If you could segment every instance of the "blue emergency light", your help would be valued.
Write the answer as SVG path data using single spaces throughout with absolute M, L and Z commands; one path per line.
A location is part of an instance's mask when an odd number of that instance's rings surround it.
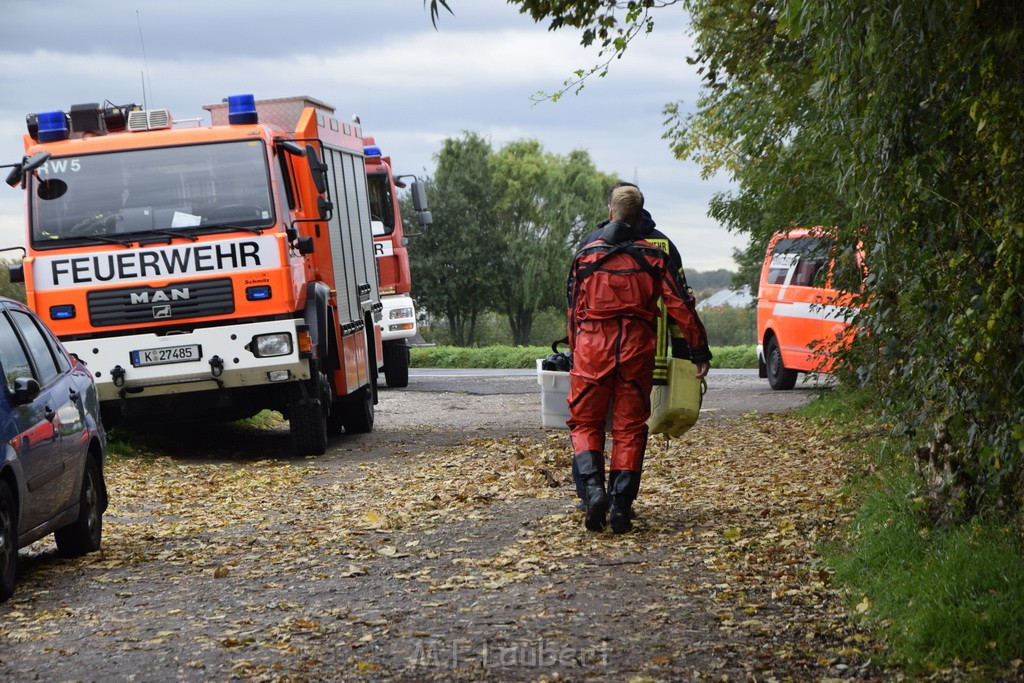
M 68 138 L 70 133 L 66 114 L 62 111 L 51 111 L 49 112 L 40 112 L 37 116 L 38 138 L 39 142 L 50 142 L 64 140 Z
M 228 96 L 228 116 L 229 124 L 235 125 L 250 124 L 254 124 L 258 123 L 258 117 L 256 108 L 254 95 L 250 94 Z
M 67 305 L 56 305 L 50 307 L 50 318 L 53 320 L 64 320 L 76 318 L 76 310 L 74 304 L 69 304 Z
M 370 146 L 364 146 L 364 155 L 367 157 L 381 157 L 382 153 L 379 146 L 374 145 Z
M 254 286 L 246 288 L 246 299 L 249 301 L 256 301 L 269 300 L 273 294 L 270 286 Z

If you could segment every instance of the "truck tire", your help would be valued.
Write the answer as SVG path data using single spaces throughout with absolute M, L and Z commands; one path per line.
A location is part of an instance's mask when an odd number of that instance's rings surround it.
M 291 385 L 291 394 L 289 398 L 289 426 L 295 453 L 300 456 L 321 455 L 326 452 L 328 442 L 327 419 L 319 393 L 310 392 L 308 383 L 296 382 Z
M 786 369 L 781 356 L 781 351 L 776 337 L 772 336 L 769 340 L 765 352 L 767 368 L 767 376 L 770 387 L 774 390 L 791 390 L 795 385 L 797 377 L 797 371 Z
M 385 378 L 387 386 L 391 388 L 403 388 L 408 386 L 410 357 L 410 349 L 404 340 L 391 340 L 383 343 L 384 369 Z
M 370 386 L 365 386 L 344 399 L 339 406 L 342 410 L 340 418 L 347 433 L 371 433 L 374 425 L 374 410 L 373 393 Z
M 17 529 L 17 512 L 14 497 L 7 482 L 0 479 L 0 602 L 4 602 L 13 595 L 16 582 L 18 552 Z
M 74 522 L 55 531 L 54 535 L 59 555 L 69 558 L 76 557 L 100 550 L 102 536 L 103 492 L 102 476 L 94 458 L 89 455 L 84 468 L 79 504 L 79 516 Z

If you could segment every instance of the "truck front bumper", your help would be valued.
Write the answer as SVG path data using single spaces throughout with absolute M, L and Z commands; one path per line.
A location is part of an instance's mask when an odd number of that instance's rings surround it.
M 383 341 L 411 338 L 417 334 L 416 314 L 413 301 L 409 295 L 394 295 L 382 297 L 381 337 Z
M 137 396 L 152 396 L 270 384 L 310 378 L 309 361 L 299 353 L 299 328 L 301 320 L 290 319 L 202 328 L 191 332 L 160 335 L 149 333 L 65 342 L 65 347 L 84 361 L 93 375 L 101 401 L 115 401 Z

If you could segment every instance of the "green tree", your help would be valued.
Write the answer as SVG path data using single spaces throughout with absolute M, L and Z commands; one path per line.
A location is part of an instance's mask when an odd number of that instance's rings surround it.
M 492 157 L 492 170 L 495 187 L 497 226 L 504 241 L 499 310 L 507 316 L 515 345 L 529 344 L 534 319 L 538 312 L 548 307 L 565 307 L 564 285 L 575 242 L 607 216 L 605 194 L 613 181 L 612 177 L 597 171 L 587 153 L 576 149 L 566 157 L 546 153 L 537 140 L 519 140 L 505 145 Z
M 711 211 L 719 220 L 756 236 L 748 261 L 755 263 L 771 230 L 788 223 L 837 225 L 846 240 L 864 242 L 870 273 L 870 304 L 858 321 L 866 329 L 844 366 L 847 379 L 870 382 L 907 435 L 907 454 L 916 455 L 935 518 L 950 521 L 1000 507 L 1020 512 L 1024 440 L 1024 366 L 1020 361 L 1024 272 L 1022 212 L 1019 113 L 1024 93 L 1018 74 L 1024 66 L 1024 10 L 1016 3 L 969 3 L 911 0 L 857 4 L 696 0 L 690 3 L 706 87 L 696 112 L 686 117 L 670 106 L 670 136 L 679 155 L 698 158 L 709 172 L 726 167 L 740 186 L 736 194 L 717 196 Z
M 426 311 L 446 319 L 454 344 L 462 346 L 474 345 L 477 320 L 481 314 L 495 307 L 498 300 L 498 281 L 495 275 L 499 272 L 504 246 L 494 227 L 494 194 L 490 164 L 491 144 L 476 133 L 465 132 L 462 137 L 445 139 L 435 158 L 437 164 L 434 177 L 427 182 L 428 197 L 434 222 L 424 233 L 416 238 L 415 249 L 410 250 L 410 264 L 417 300 Z M 405 207 L 403 216 L 412 216 L 412 211 Z

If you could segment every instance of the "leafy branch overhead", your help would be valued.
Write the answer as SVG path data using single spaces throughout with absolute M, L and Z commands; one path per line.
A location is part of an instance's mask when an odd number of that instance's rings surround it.
M 595 75 L 602 77 L 606 75 L 612 62 L 622 57 L 630 43 L 639 36 L 651 33 L 655 26 L 651 10 L 681 4 L 683 0 L 631 0 L 624 2 L 613 0 L 586 0 L 582 2 L 570 2 L 566 0 L 508 0 L 508 4 L 517 5 L 520 13 L 528 15 L 536 22 L 549 21 L 548 30 L 571 29 L 580 31 L 580 44 L 585 47 L 597 45 L 599 49 L 597 63 L 589 67 L 576 70 L 563 84 L 562 88 L 552 93 L 539 92 L 534 97 L 535 102 L 549 99 L 556 101 L 569 90 L 579 93 L 587 79 Z M 429 7 L 432 23 L 436 27 L 442 9 L 454 14 L 447 0 L 424 0 L 424 5 Z

